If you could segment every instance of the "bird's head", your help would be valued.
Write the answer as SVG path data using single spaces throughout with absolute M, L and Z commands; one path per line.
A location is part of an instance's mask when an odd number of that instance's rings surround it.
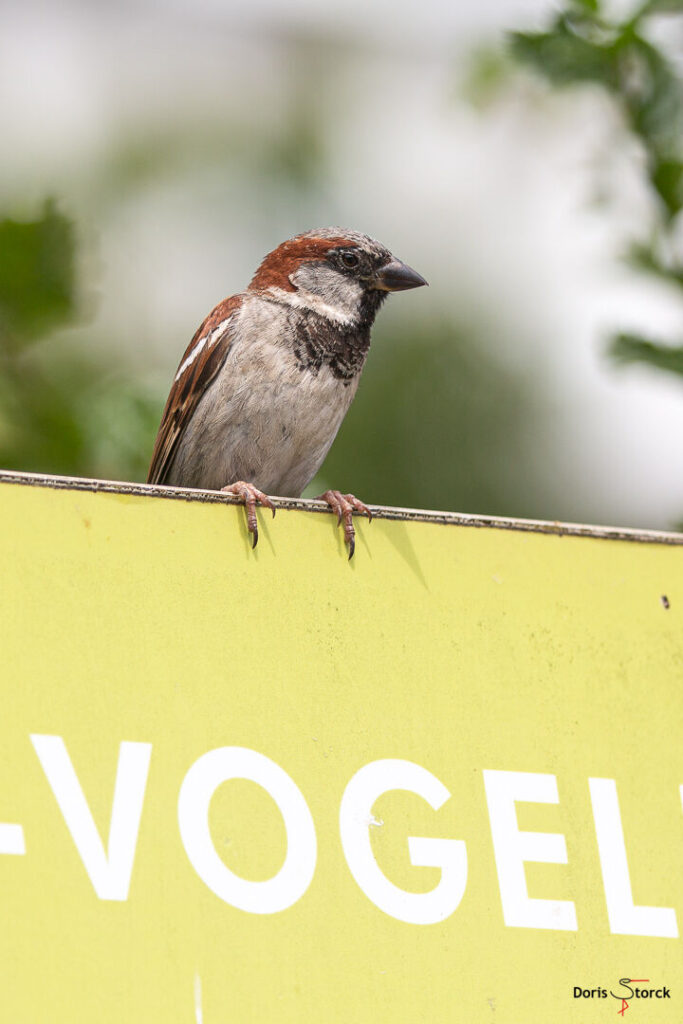
M 388 292 L 410 289 L 428 284 L 424 278 L 392 255 L 385 246 L 366 235 L 345 228 L 333 227 L 309 231 L 283 243 L 265 257 L 248 288 L 281 303 L 318 314 L 347 327 L 369 326 Z

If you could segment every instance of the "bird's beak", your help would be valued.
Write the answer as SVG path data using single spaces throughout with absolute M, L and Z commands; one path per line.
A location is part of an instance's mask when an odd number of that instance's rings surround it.
M 406 290 L 426 285 L 429 283 L 419 274 L 407 265 L 396 259 L 392 260 L 377 270 L 373 279 L 373 287 L 387 292 Z

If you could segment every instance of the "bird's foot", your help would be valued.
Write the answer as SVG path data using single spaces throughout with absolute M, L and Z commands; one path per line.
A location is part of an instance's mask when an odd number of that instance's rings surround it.
M 276 510 L 275 506 L 267 495 L 258 489 L 252 484 L 242 481 L 237 481 L 220 489 L 222 492 L 229 493 L 241 498 L 245 505 L 248 531 L 253 535 L 252 549 L 258 544 L 258 528 L 256 510 L 256 503 L 271 509 L 274 518 Z
M 355 549 L 355 531 L 353 526 L 352 517 L 354 511 L 358 513 L 367 515 L 369 521 L 372 521 L 372 514 L 369 508 L 352 494 L 343 494 L 337 490 L 327 490 L 317 498 L 326 502 L 337 516 L 338 525 L 344 525 L 344 538 L 349 550 L 349 561 L 353 556 Z

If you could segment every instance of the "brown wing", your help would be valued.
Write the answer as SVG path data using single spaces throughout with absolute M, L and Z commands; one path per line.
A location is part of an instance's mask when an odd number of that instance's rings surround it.
M 147 480 L 148 483 L 164 484 L 173 461 L 178 443 L 202 396 L 220 369 L 230 349 L 233 339 L 229 319 L 240 307 L 243 296 L 237 295 L 226 299 L 216 307 L 201 325 L 188 346 L 180 363 L 165 406 L 155 444 Z

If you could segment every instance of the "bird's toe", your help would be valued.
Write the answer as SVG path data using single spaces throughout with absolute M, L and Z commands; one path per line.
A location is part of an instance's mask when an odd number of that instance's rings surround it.
M 372 518 L 372 514 L 369 508 L 352 494 L 344 494 L 337 490 L 328 490 L 319 496 L 319 500 L 325 501 L 337 516 L 338 525 L 343 525 L 345 542 L 348 547 L 348 556 L 349 560 L 353 557 L 355 550 L 355 530 L 353 524 L 353 511 L 367 516 L 370 522 Z
M 257 503 L 272 510 L 273 518 L 275 515 L 276 507 L 268 496 L 252 484 L 244 481 L 237 481 L 221 488 L 221 492 L 232 494 L 240 498 L 244 501 L 246 513 L 248 531 L 253 535 L 252 548 L 255 548 L 258 542 L 258 525 L 256 513 L 256 507 Z

